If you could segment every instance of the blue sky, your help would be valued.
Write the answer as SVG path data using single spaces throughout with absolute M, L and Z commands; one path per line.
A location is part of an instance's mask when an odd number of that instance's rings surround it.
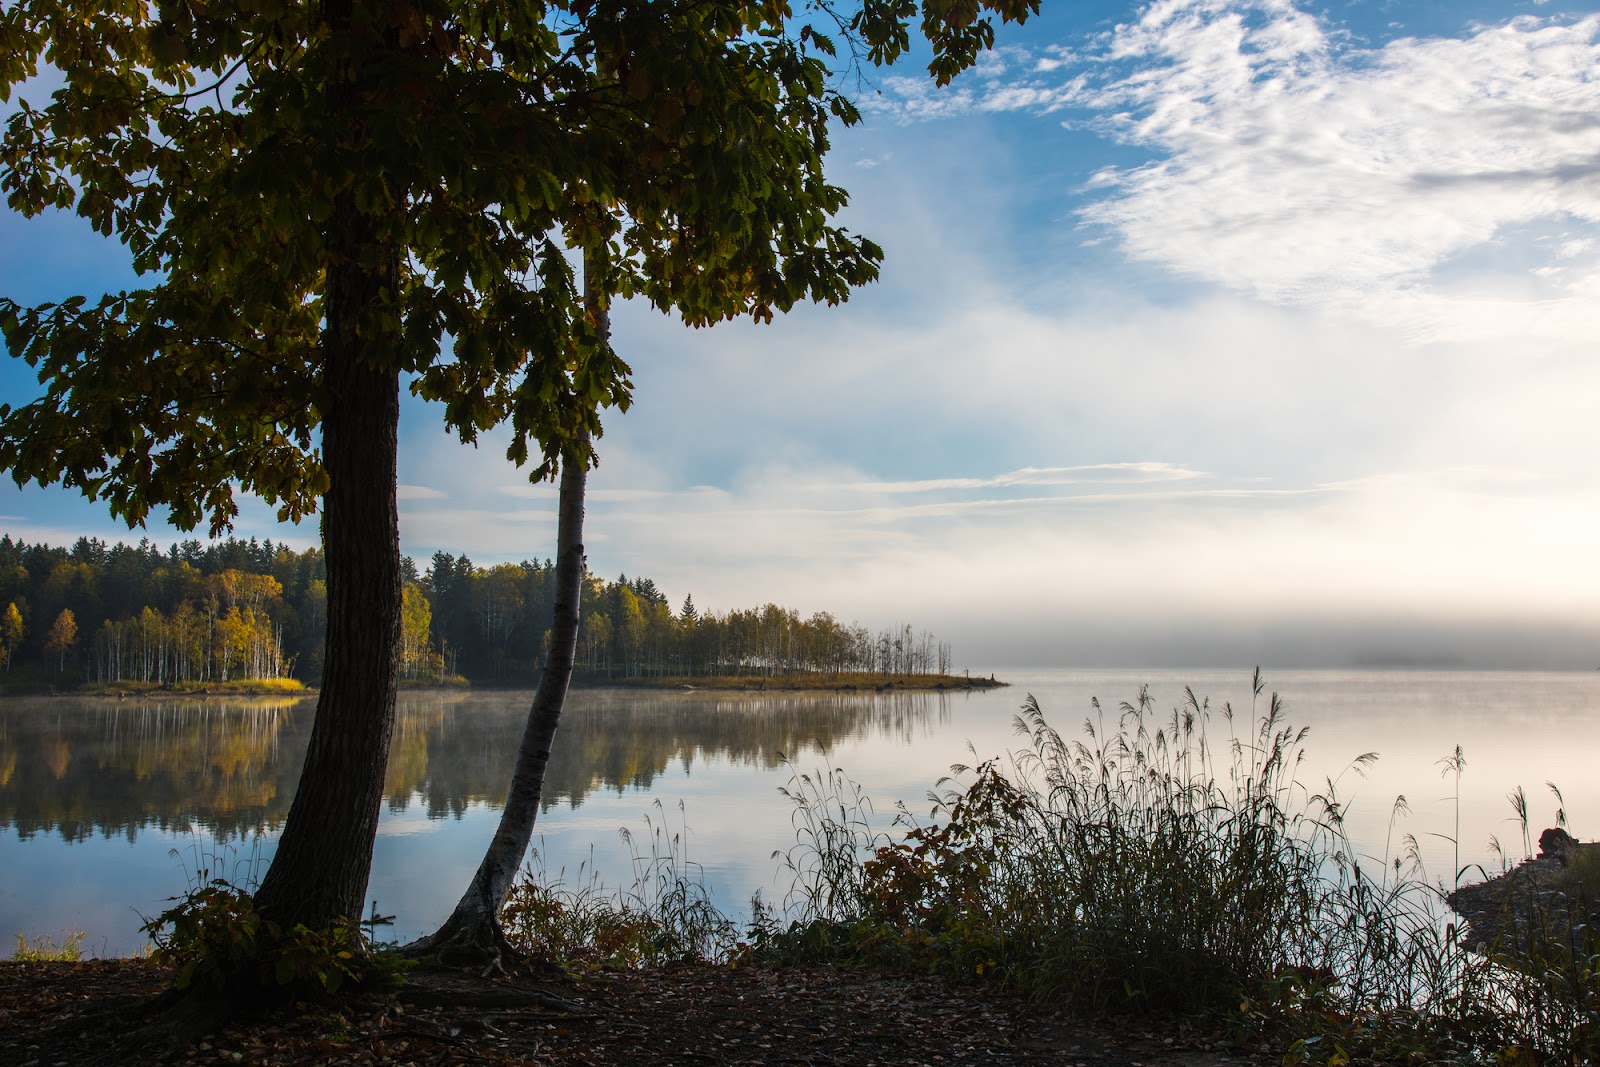
M 943 91 L 912 67 L 881 72 L 860 96 L 867 122 L 836 137 L 830 174 L 853 193 L 847 223 L 886 247 L 884 277 L 840 308 L 804 308 L 768 326 L 731 324 L 694 332 L 640 306 L 617 310 L 614 342 L 636 370 L 636 407 L 608 421 L 588 512 L 589 562 L 601 574 L 649 574 L 671 597 L 721 611 L 768 599 L 882 626 L 906 619 L 951 639 L 964 663 L 1302 664 L 1384 662 L 1594 666 L 1600 629 L 1600 477 L 1600 352 L 1600 13 L 1549 3 L 1295 3 L 1288 0 L 1172 0 L 1143 4 L 1045 2 L 1042 19 L 1001 33 L 996 55 Z M 497 437 L 465 449 L 443 433 L 437 409 L 410 400 L 402 424 L 402 540 L 419 560 L 441 547 L 485 563 L 553 554 L 555 494 L 509 466 Z M 127 284 L 123 255 L 68 219 L 0 218 L 0 292 L 39 301 Z M 60 491 L 0 487 L 0 527 L 32 540 L 120 535 L 101 509 Z M 311 544 L 315 528 L 278 529 L 265 508 L 246 505 L 237 532 Z M 27 395 L 26 368 L 3 367 L 5 397 Z

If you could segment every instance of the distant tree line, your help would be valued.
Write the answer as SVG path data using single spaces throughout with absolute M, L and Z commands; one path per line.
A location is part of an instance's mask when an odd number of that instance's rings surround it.
M 319 673 L 326 601 L 325 576 L 319 551 L 298 552 L 268 540 L 185 541 L 163 549 L 144 538 L 136 546 L 81 537 L 70 549 L 28 542 L 0 536 L 0 644 L 6 671 L 23 668 L 68 681 L 204 682 L 314 676 Z
M 729 675 L 770 677 L 793 672 L 909 674 L 948 673 L 952 666 L 951 646 L 907 624 L 874 632 L 857 623 L 844 624 L 825 611 L 806 617 L 774 604 L 720 614 L 698 609 L 688 594 L 676 611 L 651 578 L 621 576 L 612 582 L 586 573 L 582 589 L 577 670 L 581 677 L 597 678 Z M 532 676 L 541 662 L 554 591 L 554 564 L 549 560 L 475 568 L 467 557 L 438 552 L 421 580 L 432 609 L 432 633 L 446 670 L 475 678 L 504 680 Z
M 326 574 L 319 549 L 298 550 L 267 540 L 182 541 L 164 549 L 144 538 L 136 546 L 81 537 L 70 549 L 5 537 L 0 537 L 0 660 L 8 673 L 15 669 L 66 682 L 200 683 L 293 677 L 314 685 L 320 677 L 327 608 Z M 950 672 L 951 647 L 907 624 L 874 632 L 821 611 L 807 618 L 775 604 L 721 614 L 698 610 L 689 595 L 676 610 L 649 578 L 606 580 L 587 573 L 583 584 L 578 672 L 589 679 L 723 675 L 772 677 L 795 672 L 909 674 Z M 554 593 L 554 565 L 550 560 L 476 567 L 467 556 L 438 552 L 423 573 L 409 557 L 404 562 L 401 673 L 408 680 L 454 677 L 507 684 L 532 681 L 542 665 Z

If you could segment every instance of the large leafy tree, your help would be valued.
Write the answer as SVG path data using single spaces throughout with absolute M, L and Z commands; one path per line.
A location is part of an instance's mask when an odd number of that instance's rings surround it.
M 320 511 L 328 573 L 327 661 L 304 773 L 274 861 L 256 897 L 259 910 L 280 923 L 325 926 L 361 910 L 393 713 L 402 598 L 394 479 L 400 383 L 443 403 L 445 421 L 468 439 L 498 423 L 511 426 L 510 457 L 547 476 L 562 462 L 588 464 L 602 409 L 628 405 L 630 374 L 586 311 L 566 254 L 581 248 L 611 295 L 641 296 L 697 325 L 742 314 L 765 318 L 801 299 L 838 300 L 875 275 L 878 249 L 830 222 L 846 197 L 822 175 L 830 122 L 858 117 L 829 83 L 831 44 L 783 3 L 730 0 L 490 0 L 164 0 L 20 0 L 0 12 L 0 101 L 21 98 L 0 143 L 0 184 L 15 211 L 70 209 L 125 245 L 144 283 L 126 291 L 26 308 L 0 296 L 0 325 L 9 351 L 37 368 L 43 396 L 0 413 L 0 465 L 19 480 L 76 487 L 133 525 L 163 507 L 178 525 L 226 529 L 241 489 L 261 496 L 292 521 Z M 946 81 L 993 38 L 988 13 L 1022 18 L 1034 0 L 868 0 L 847 12 L 819 4 L 817 17 L 878 63 L 907 49 L 914 19 L 932 45 L 934 75 Z M 25 86 L 44 66 L 59 86 L 41 106 Z

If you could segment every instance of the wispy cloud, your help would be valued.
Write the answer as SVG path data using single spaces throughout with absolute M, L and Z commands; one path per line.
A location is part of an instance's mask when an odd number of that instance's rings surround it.
M 1022 486 L 1059 486 L 1084 484 L 1129 483 L 1181 480 L 1205 477 L 1204 473 L 1173 464 L 1160 462 L 1127 462 L 1064 467 L 1024 468 L 984 478 L 948 478 L 907 481 L 871 481 L 849 482 L 815 488 L 852 492 L 891 493 L 917 493 Z
M 877 624 L 908 617 L 956 640 L 978 663 L 1004 650 L 994 627 L 1047 618 L 1083 629 L 1094 624 L 1231 625 L 1246 619 L 1377 616 L 1417 618 L 1596 618 L 1593 568 L 1585 568 L 1597 490 L 1515 467 L 1395 469 L 1338 481 L 1251 485 L 1249 479 L 1186 478 L 1115 486 L 1062 486 L 1060 492 L 998 498 L 991 478 L 924 479 L 942 488 L 904 491 L 894 482 L 794 466 L 762 468 L 729 490 L 678 492 L 649 507 L 615 502 L 591 508 L 591 522 L 612 534 L 609 571 L 642 567 L 675 599 L 692 592 L 698 605 L 719 611 L 742 606 L 755 597 Z
M 1432 339 L 1588 330 L 1600 325 L 1594 299 L 1600 276 L 1592 229 L 1600 216 L 1600 15 L 1576 19 L 1520 17 L 1447 38 L 1403 38 L 1366 48 L 1289 0 L 1160 0 L 1082 50 L 1004 64 L 993 77 L 944 96 L 910 82 L 890 82 L 886 109 L 908 121 L 962 112 L 1016 109 L 1045 115 L 1073 107 L 1069 128 L 1092 131 L 1151 152 L 1142 165 L 1103 168 L 1091 181 L 1083 221 L 1112 234 L 1128 256 L 1275 302 L 1332 308 Z M 1501 297 L 1485 305 L 1482 280 L 1491 275 Z
M 620 489 L 586 488 L 585 495 L 589 501 L 648 501 L 658 499 L 668 495 L 667 491 L 655 489 L 637 488 Z M 549 483 L 532 484 L 524 482 L 497 486 L 494 491 L 506 496 L 527 499 L 549 499 L 553 494 L 553 486 Z
M 1343 46 L 1317 20 L 1283 0 L 1167 0 L 1112 37 L 1110 56 L 1133 69 L 1092 96 L 1116 136 L 1153 149 L 1163 157 L 1142 167 L 1103 171 L 1099 181 L 1112 195 L 1084 211 L 1087 220 L 1112 228 L 1129 254 L 1276 301 L 1336 306 L 1415 328 L 1458 318 L 1464 301 L 1453 290 L 1450 262 L 1490 243 L 1538 240 L 1531 227 L 1600 221 L 1600 81 L 1592 76 L 1600 57 L 1600 17 L 1565 23 L 1521 18 L 1456 39 L 1402 39 L 1372 51 Z M 1549 306 L 1576 299 L 1569 283 L 1506 304 L 1542 303 L 1541 315 L 1575 310 Z M 1520 319 L 1503 306 L 1476 327 L 1491 331 L 1496 316 L 1517 331 Z M 1570 239 L 1561 245 L 1576 259 L 1585 250 Z
M 397 496 L 400 501 L 432 500 L 445 499 L 448 495 L 439 489 L 419 485 L 399 484 L 397 488 Z

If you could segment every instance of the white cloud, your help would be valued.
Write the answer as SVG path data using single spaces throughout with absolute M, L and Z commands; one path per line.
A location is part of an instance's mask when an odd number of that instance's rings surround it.
M 999 74 L 941 95 L 922 79 L 888 80 L 887 110 L 908 122 L 978 111 L 1015 110 L 1046 114 L 1071 106 L 1084 116 L 1064 125 L 1092 130 L 1152 152 L 1145 164 L 1101 169 L 1084 188 L 1100 196 L 1081 213 L 1086 223 L 1111 233 L 1128 256 L 1274 302 L 1322 307 L 1402 329 L 1417 339 L 1523 335 L 1600 328 L 1592 294 L 1600 264 L 1592 231 L 1600 217 L 1600 15 L 1569 20 L 1520 17 L 1454 38 L 1403 38 L 1365 49 L 1289 0 L 1157 0 L 1135 21 L 1104 35 L 1087 52 L 1048 54 L 1029 64 L 1010 59 Z M 1510 275 L 1542 287 L 1486 304 L 1479 298 Z M 1572 274 L 1533 273 L 1556 260 L 1573 268 Z M 1540 230 L 1567 231 L 1554 243 Z
M 1600 614 L 1600 578 L 1588 564 L 1600 491 L 1521 469 L 1393 470 L 1337 483 L 1257 488 L 1239 483 L 1183 493 L 1099 493 L 996 501 L 980 489 L 944 502 L 906 505 L 892 485 L 865 505 L 858 487 L 839 501 L 816 487 L 870 484 L 862 472 L 777 466 L 754 471 L 738 488 L 716 494 L 679 493 L 652 507 L 597 506 L 590 522 L 613 533 L 611 572 L 643 570 L 675 599 L 691 592 L 703 608 L 721 611 L 771 599 L 807 613 L 823 609 L 876 627 L 905 618 L 953 639 L 978 663 L 1002 650 L 985 633 L 1018 620 L 1070 620 L 1075 627 L 1136 622 L 1203 628 L 1257 618 L 1406 618 L 1444 620 L 1564 619 L 1594 623 Z
M 1145 483 L 1153 481 L 1183 480 L 1205 477 L 1204 473 L 1162 462 L 1140 461 L 1067 467 L 1025 468 L 983 478 L 952 478 L 894 482 L 870 481 L 838 484 L 827 488 L 850 492 L 909 493 L 1020 486 L 1057 486 L 1114 483 Z
M 1600 222 L 1600 84 L 1592 75 L 1600 56 L 1600 17 L 1565 23 L 1521 18 L 1456 39 L 1400 39 L 1370 52 L 1341 46 L 1317 20 L 1282 0 L 1167 0 L 1115 34 L 1108 53 L 1133 69 L 1092 95 L 1118 136 L 1158 151 L 1157 161 L 1104 176 L 1115 194 L 1083 212 L 1088 220 L 1114 229 L 1129 254 L 1275 301 L 1326 305 L 1430 334 L 1471 311 L 1446 271 L 1452 259 L 1541 223 Z M 1475 315 L 1475 333 L 1526 331 L 1529 300 Z M 1540 302 L 1539 315 L 1593 322 L 1593 311 L 1559 292 Z M 1577 258 L 1588 247 L 1580 237 L 1562 245 L 1561 258 Z
M 440 490 L 427 486 L 400 484 L 397 488 L 397 496 L 400 501 L 429 500 L 444 499 L 448 495 Z
M 1600 368 L 1583 345 L 1543 349 L 1512 364 L 1495 343 L 1462 343 L 1396 352 L 1382 331 L 1224 297 L 1161 308 L 1134 300 L 1048 314 L 995 303 L 986 293 L 979 303 L 945 305 L 917 324 L 841 321 L 837 338 L 808 327 L 765 331 L 759 356 L 750 351 L 754 330 L 659 336 L 650 347 L 656 379 L 605 437 L 587 514 L 591 565 L 600 573 L 648 573 L 675 602 L 690 592 L 703 607 L 720 611 L 768 600 L 881 626 L 904 617 L 954 640 L 978 664 L 993 653 L 1001 620 L 1068 620 L 1076 630 L 1118 620 L 1132 633 L 1143 618 L 1199 634 L 1254 618 L 1595 619 L 1600 577 L 1589 564 L 1600 486 L 1591 464 L 1600 429 L 1584 412 L 1600 388 Z M 490 510 L 417 527 L 407 513 L 407 545 L 432 535 L 453 552 L 468 544 L 477 563 L 551 555 L 555 528 L 504 523 Z M 988 441 L 985 456 L 923 454 L 923 443 L 947 436 Z M 509 470 L 488 441 L 481 483 L 505 486 Z M 553 486 L 521 490 L 533 507 L 554 508 Z M 730 458 L 714 485 L 706 485 L 705 456 Z M 999 462 L 1000 445 L 1034 462 Z M 450 460 L 463 493 L 472 478 Z

